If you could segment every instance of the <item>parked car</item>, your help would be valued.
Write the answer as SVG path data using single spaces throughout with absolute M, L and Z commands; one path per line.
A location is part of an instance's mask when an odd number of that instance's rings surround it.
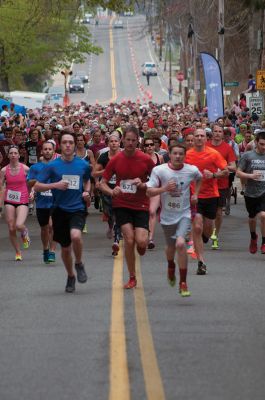
M 153 76 L 157 76 L 157 71 L 156 64 L 152 62 L 144 62 L 146 63 L 142 64 L 142 75 L 148 75 L 146 74 Z
M 134 12 L 132 11 L 125 11 L 124 14 L 124 16 L 133 16 L 134 14 Z
M 114 24 L 114 28 L 116 29 L 123 28 L 123 21 L 118 19 L 119 20 L 115 20 Z
M 70 93 L 75 92 L 80 92 L 84 93 L 84 86 L 83 82 L 80 78 L 76 77 L 74 77 L 70 79 L 69 84 L 69 91 Z
M 84 72 L 86 71 L 78 71 L 75 73 L 75 77 L 80 78 L 83 82 L 84 83 L 88 83 L 88 75 Z
M 83 24 L 90 24 L 90 18 L 89 18 L 85 16 L 83 20 Z

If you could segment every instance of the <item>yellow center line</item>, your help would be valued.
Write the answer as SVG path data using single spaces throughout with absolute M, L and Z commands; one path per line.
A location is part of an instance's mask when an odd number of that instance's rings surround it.
M 110 45 L 110 69 L 112 88 L 112 98 L 107 102 L 115 102 L 117 98 L 116 84 L 115 71 L 115 61 L 114 50 L 113 35 L 112 26 L 114 18 L 113 16 L 110 21 L 109 35 Z
M 119 254 L 115 258 L 114 263 L 112 285 L 112 297 L 111 316 L 110 339 L 110 370 L 109 377 L 110 383 L 109 400 L 130 400 L 130 388 L 127 358 L 125 333 L 124 310 L 124 300 L 123 277 L 123 255 L 122 244 L 121 242 Z
M 136 274 L 138 283 L 137 288 L 134 292 L 134 296 L 138 338 L 142 365 L 144 376 L 147 400 L 165 400 L 165 395 L 163 385 L 158 365 L 151 331 L 147 309 L 142 278 L 139 255 L 136 252 Z

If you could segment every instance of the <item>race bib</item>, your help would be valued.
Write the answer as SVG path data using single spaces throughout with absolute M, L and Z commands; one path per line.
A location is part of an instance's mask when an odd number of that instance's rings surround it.
M 114 174 L 111 178 L 108 183 L 111 184 L 115 185 L 116 183 L 116 175 Z
M 137 190 L 137 189 L 136 185 L 132 183 L 132 180 L 121 180 L 120 182 L 120 186 L 122 193 L 126 193 L 135 194 Z
M 63 174 L 62 179 L 68 182 L 69 184 L 68 189 L 77 190 L 79 190 L 80 182 L 80 176 L 78 175 L 64 175 Z
M 261 173 L 261 175 L 259 179 L 256 180 L 259 181 L 265 181 L 265 170 L 253 170 L 253 173 Z
M 21 192 L 10 190 L 8 190 L 7 193 L 7 201 L 16 202 L 16 203 L 20 203 L 21 196 Z
M 181 211 L 183 207 L 183 196 L 175 197 L 171 195 L 167 195 L 165 201 L 165 206 L 166 210 L 171 211 Z
M 47 197 L 52 196 L 52 191 L 50 190 L 46 190 L 48 191 L 42 192 L 39 193 L 43 196 L 49 196 Z
M 30 164 L 34 164 L 37 163 L 38 159 L 37 161 L 37 156 L 35 155 L 29 155 L 29 162 Z

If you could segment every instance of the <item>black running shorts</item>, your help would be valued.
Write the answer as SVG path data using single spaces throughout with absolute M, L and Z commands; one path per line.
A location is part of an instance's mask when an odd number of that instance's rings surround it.
M 127 223 L 132 224 L 134 228 L 143 228 L 147 230 L 149 230 L 149 211 L 141 210 L 137 210 L 126 208 L 115 208 L 114 211 L 116 219 L 116 222 L 117 226 L 121 227 L 122 225 L 129 224 Z
M 77 229 L 81 231 L 83 230 L 85 224 L 87 213 L 86 211 L 81 210 L 73 212 L 68 212 L 63 210 L 59 208 L 55 208 L 52 213 L 53 231 L 53 240 L 59 243 L 63 247 L 67 247 L 71 244 L 71 240 L 70 233 L 71 229 Z
M 245 203 L 247 211 L 249 215 L 249 218 L 255 218 L 256 215 L 262 211 L 265 211 L 265 194 L 262 195 L 262 196 L 254 198 L 246 196 L 244 196 L 245 198 Z
M 216 216 L 218 205 L 218 197 L 213 197 L 215 198 L 200 198 L 198 199 L 197 208 L 197 213 L 201 214 L 204 217 L 213 220 L 217 217 Z

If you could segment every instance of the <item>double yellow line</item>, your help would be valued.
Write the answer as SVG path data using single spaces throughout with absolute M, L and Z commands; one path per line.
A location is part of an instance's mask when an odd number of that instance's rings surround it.
M 130 386 L 126 346 L 126 334 L 124 318 L 124 300 L 123 277 L 123 255 L 122 248 L 118 255 L 115 259 L 114 264 L 112 286 L 112 300 L 111 317 L 110 340 L 110 383 L 109 400 L 130 400 Z M 151 330 L 148 316 L 141 272 L 139 255 L 137 253 L 136 258 L 136 270 L 138 283 L 138 287 L 134 291 L 134 300 L 136 315 L 137 330 L 141 360 L 145 383 L 146 397 L 149 400 L 165 400 L 164 389 L 157 361 Z
M 109 34 L 110 46 L 110 72 L 111 76 L 112 92 L 112 98 L 108 101 L 111 102 L 115 102 L 117 98 L 116 84 L 115 69 L 115 58 L 114 53 L 113 36 L 113 32 L 112 27 L 114 18 L 113 16 L 110 20 Z

